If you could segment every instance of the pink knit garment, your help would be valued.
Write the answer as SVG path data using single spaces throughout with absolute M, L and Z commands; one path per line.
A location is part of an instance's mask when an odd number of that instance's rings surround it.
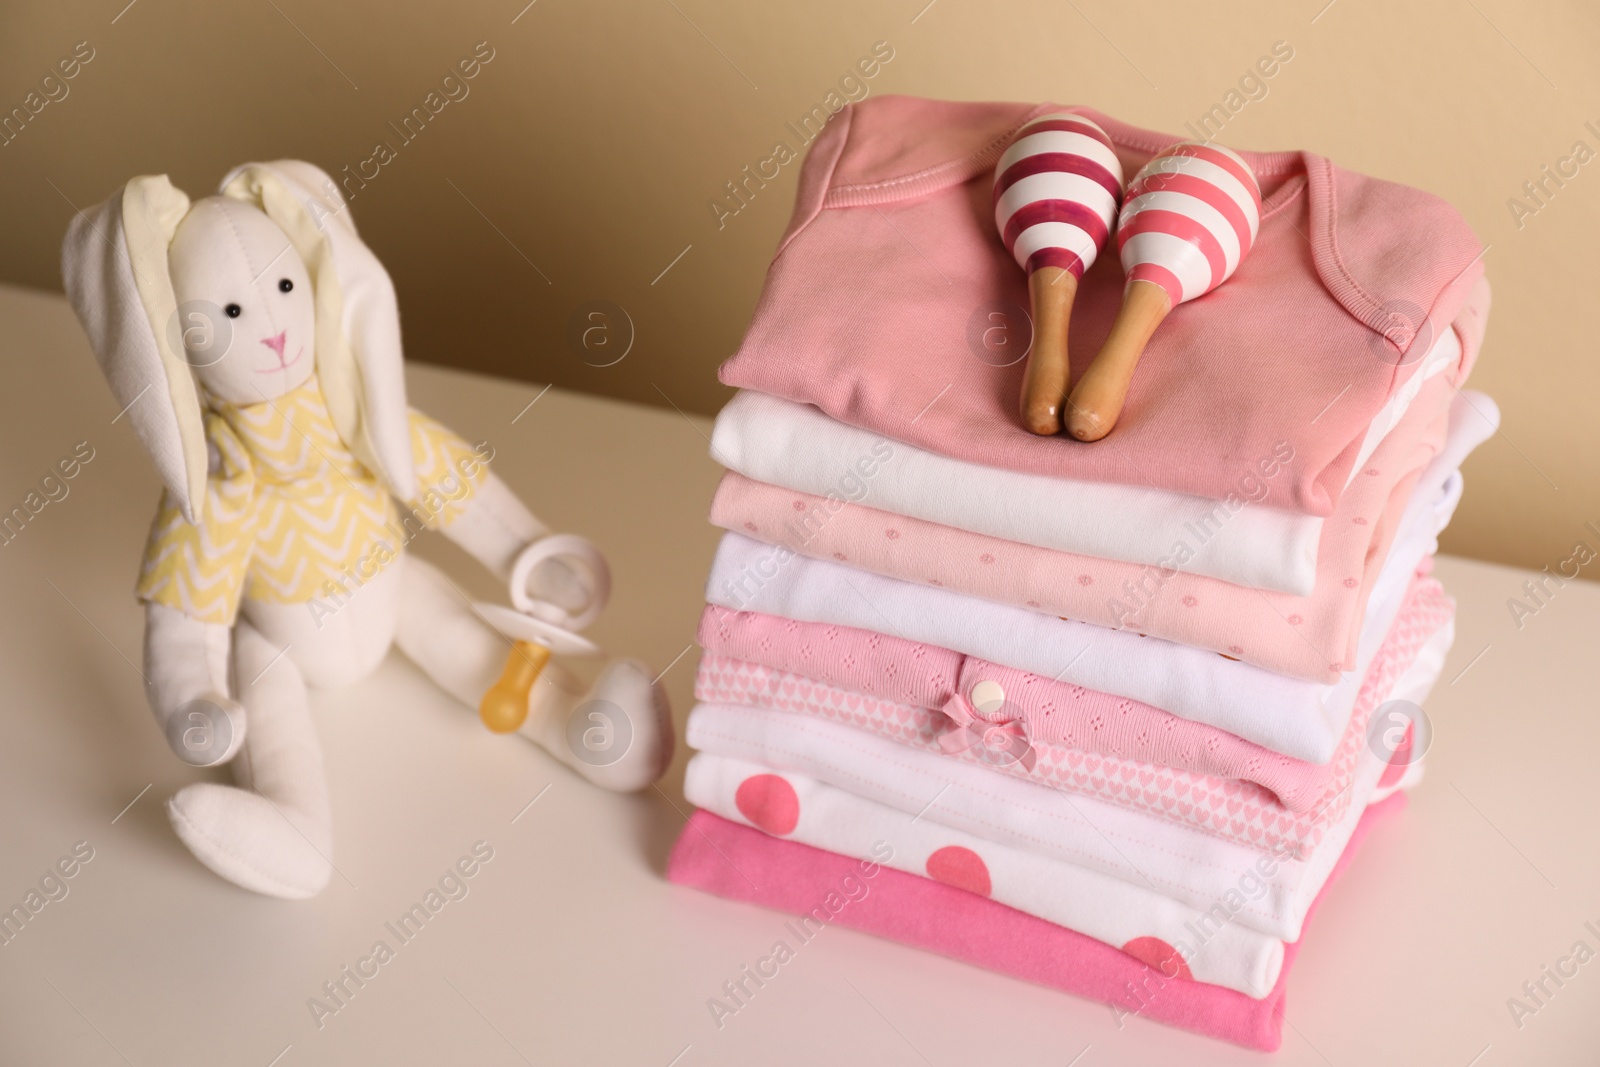
M 915 876 L 771 836 L 702 811 L 693 813 L 667 863 L 670 882 L 800 916 L 811 914 L 826 902 L 842 901 L 836 910 L 823 910 L 829 921 L 1112 1006 L 1120 1016 L 1141 1017 L 1255 1049 L 1271 1051 L 1280 1047 L 1286 982 L 1300 943 L 1287 943 L 1278 982 L 1264 999 L 1186 979 L 1153 967 L 1148 950 L 1139 956 L 997 903 L 965 886 Z M 1311 906 L 1312 915 L 1377 823 L 1404 807 L 1405 794 L 1398 792 L 1367 808 L 1332 872 Z
M 1215 776 L 1084 751 L 1072 736 L 1056 742 L 1032 742 L 1030 760 L 986 758 L 977 745 L 958 752 L 959 757 L 1044 786 L 1097 798 L 1249 846 L 1304 858 L 1316 849 L 1328 825 L 1337 822 L 1348 808 L 1352 783 L 1366 745 L 1366 727 L 1372 713 L 1415 659 L 1418 649 L 1453 615 L 1454 605 L 1434 578 L 1417 578 L 1408 591 L 1405 604 L 1363 680 L 1357 702 L 1334 759 L 1322 767 L 1271 755 L 1246 767 L 1246 776 Z M 869 731 L 922 751 L 941 751 L 941 738 L 954 724 L 944 711 L 887 701 L 744 660 L 708 653 L 701 661 L 696 683 L 696 699 L 713 703 L 733 703 L 821 717 Z M 965 715 L 995 723 L 1017 721 L 1028 736 L 1039 711 L 1010 701 L 1009 697 L 1002 708 L 986 711 L 973 708 L 963 695 L 953 697 Z M 1257 783 L 1266 777 L 1274 786 Z
M 1250 255 L 1226 285 L 1174 309 L 1148 344 L 1115 433 L 1092 446 L 1029 434 L 1016 415 L 1023 363 L 986 348 L 985 337 L 997 319 L 1025 332 L 1026 281 L 993 229 L 989 188 L 993 167 L 1015 129 L 1031 118 L 1062 108 L 1053 104 L 961 103 L 885 95 L 850 106 L 812 143 L 801 173 L 795 210 L 741 348 L 720 370 L 724 383 L 815 405 L 839 420 L 958 459 L 1020 471 L 1228 498 L 1287 440 L 1294 458 L 1266 484 L 1264 504 L 1325 516 L 1335 509 L 1367 426 L 1482 282 L 1481 246 L 1455 209 L 1428 193 L 1346 171 L 1309 152 L 1240 153 L 1259 177 L 1264 198 L 1260 232 Z M 1081 281 L 1070 326 L 1075 378 L 1097 352 L 1121 303 L 1124 275 L 1115 257 L 1102 256 Z M 1135 128 L 1088 109 L 1074 108 L 1106 129 L 1128 175 L 1177 137 Z M 1487 295 L 1466 314 L 1463 361 L 1448 378 L 1459 385 L 1476 357 Z M 1026 351 L 1020 336 L 1005 351 Z
M 1188 720 L 1141 702 L 1058 681 L 941 648 L 867 630 L 797 621 L 755 612 L 733 612 L 709 605 L 703 612 L 696 640 L 710 655 L 757 664 L 894 706 L 939 709 L 988 680 L 999 684 L 1011 708 L 1021 713 L 1034 746 L 1059 746 L 1082 753 L 1255 784 L 1302 808 L 1307 790 L 1320 795 L 1332 766 L 1292 759 L 1214 727 Z M 1432 572 L 1429 558 L 1418 575 Z

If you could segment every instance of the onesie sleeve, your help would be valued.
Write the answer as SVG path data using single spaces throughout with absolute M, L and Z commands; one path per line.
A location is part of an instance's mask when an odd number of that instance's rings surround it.
M 438 529 L 449 525 L 465 510 L 471 498 L 488 474 L 486 447 L 476 448 L 435 420 L 413 409 L 409 414 L 414 463 L 418 487 L 417 498 L 403 503 L 429 528 Z
M 164 492 L 149 536 L 135 592 L 141 601 L 163 604 L 201 621 L 231 626 L 236 618 L 255 539 L 257 520 L 254 475 L 246 451 L 222 418 L 208 412 L 206 420 L 207 440 L 217 450 L 217 468 L 208 475 L 204 497 L 193 525 L 187 521 L 169 492 Z

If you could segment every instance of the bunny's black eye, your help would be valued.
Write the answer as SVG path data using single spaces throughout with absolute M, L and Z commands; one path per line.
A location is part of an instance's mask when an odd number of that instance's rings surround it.
M 241 306 L 235 303 L 231 303 L 224 308 L 225 314 L 230 318 L 237 318 L 242 312 Z
M 287 278 L 284 278 L 279 280 L 278 287 L 281 292 L 287 293 L 293 289 L 293 281 Z

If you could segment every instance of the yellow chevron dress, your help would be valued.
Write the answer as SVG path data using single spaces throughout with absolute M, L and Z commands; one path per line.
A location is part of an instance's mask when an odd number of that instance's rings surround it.
M 403 513 L 376 476 L 358 461 L 338 435 L 314 376 L 300 387 L 274 400 L 238 406 L 213 400 L 204 417 L 208 441 L 214 450 L 205 495 L 194 524 L 188 523 L 168 492 L 164 494 L 150 533 L 137 588 L 138 598 L 172 607 L 202 621 L 233 625 L 242 596 L 256 601 L 294 604 L 347 595 L 379 572 L 422 527 L 439 528 L 454 520 L 486 474 L 487 446 L 477 451 L 437 422 L 413 410 L 409 420 L 419 493 Z

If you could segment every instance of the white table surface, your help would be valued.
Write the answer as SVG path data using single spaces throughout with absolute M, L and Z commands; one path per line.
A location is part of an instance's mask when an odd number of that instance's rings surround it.
M 0 908 L 10 908 L 78 841 L 89 841 L 95 856 L 0 954 L 0 1065 L 597 1063 L 693 1067 L 705 1064 L 1222 1064 L 1263 1062 L 1263 1057 L 1138 1019 L 1119 1027 L 1107 1008 L 839 928 L 811 944 L 719 1031 L 705 1002 L 782 936 L 784 916 L 668 885 L 663 863 L 688 810 L 681 796 L 682 751 L 661 789 L 621 798 L 590 787 L 521 739 L 492 736 L 395 652 L 373 677 L 342 691 L 314 692 L 335 808 L 338 876 L 318 899 L 294 904 L 252 895 L 209 874 L 175 840 L 161 806 L 176 789 L 207 774 L 176 762 L 151 721 L 138 672 L 142 619 L 130 591 L 158 487 L 61 297 L 0 287 L 0 510 L 9 510 L 80 440 L 96 449 L 64 500 L 49 504 L 0 555 Z M 1600 960 L 1587 963 L 1517 1028 L 1506 1003 L 1581 940 L 1600 953 L 1600 853 L 1593 821 L 1600 745 L 1600 587 L 1571 583 L 1518 630 L 1507 607 L 1529 573 L 1447 557 L 1437 572 L 1460 605 L 1457 646 L 1428 710 L 1437 729 L 1427 776 L 1404 815 L 1380 827 L 1315 919 L 1289 984 L 1282 1064 L 1558 1065 L 1600 1062 Z M 665 676 L 681 731 L 697 655 L 691 644 L 716 535 L 703 518 L 719 470 L 707 455 L 708 420 L 551 390 L 516 420 L 537 387 L 416 366 L 410 373 L 411 401 L 471 438 L 493 441 L 499 470 L 551 526 L 589 535 L 610 554 L 617 593 L 594 633 L 610 650 L 673 666 Z M 384 929 L 480 840 L 495 858 L 320 1029 L 306 1002 L 389 933 Z M 421 550 L 486 598 L 496 584 L 437 538 Z

